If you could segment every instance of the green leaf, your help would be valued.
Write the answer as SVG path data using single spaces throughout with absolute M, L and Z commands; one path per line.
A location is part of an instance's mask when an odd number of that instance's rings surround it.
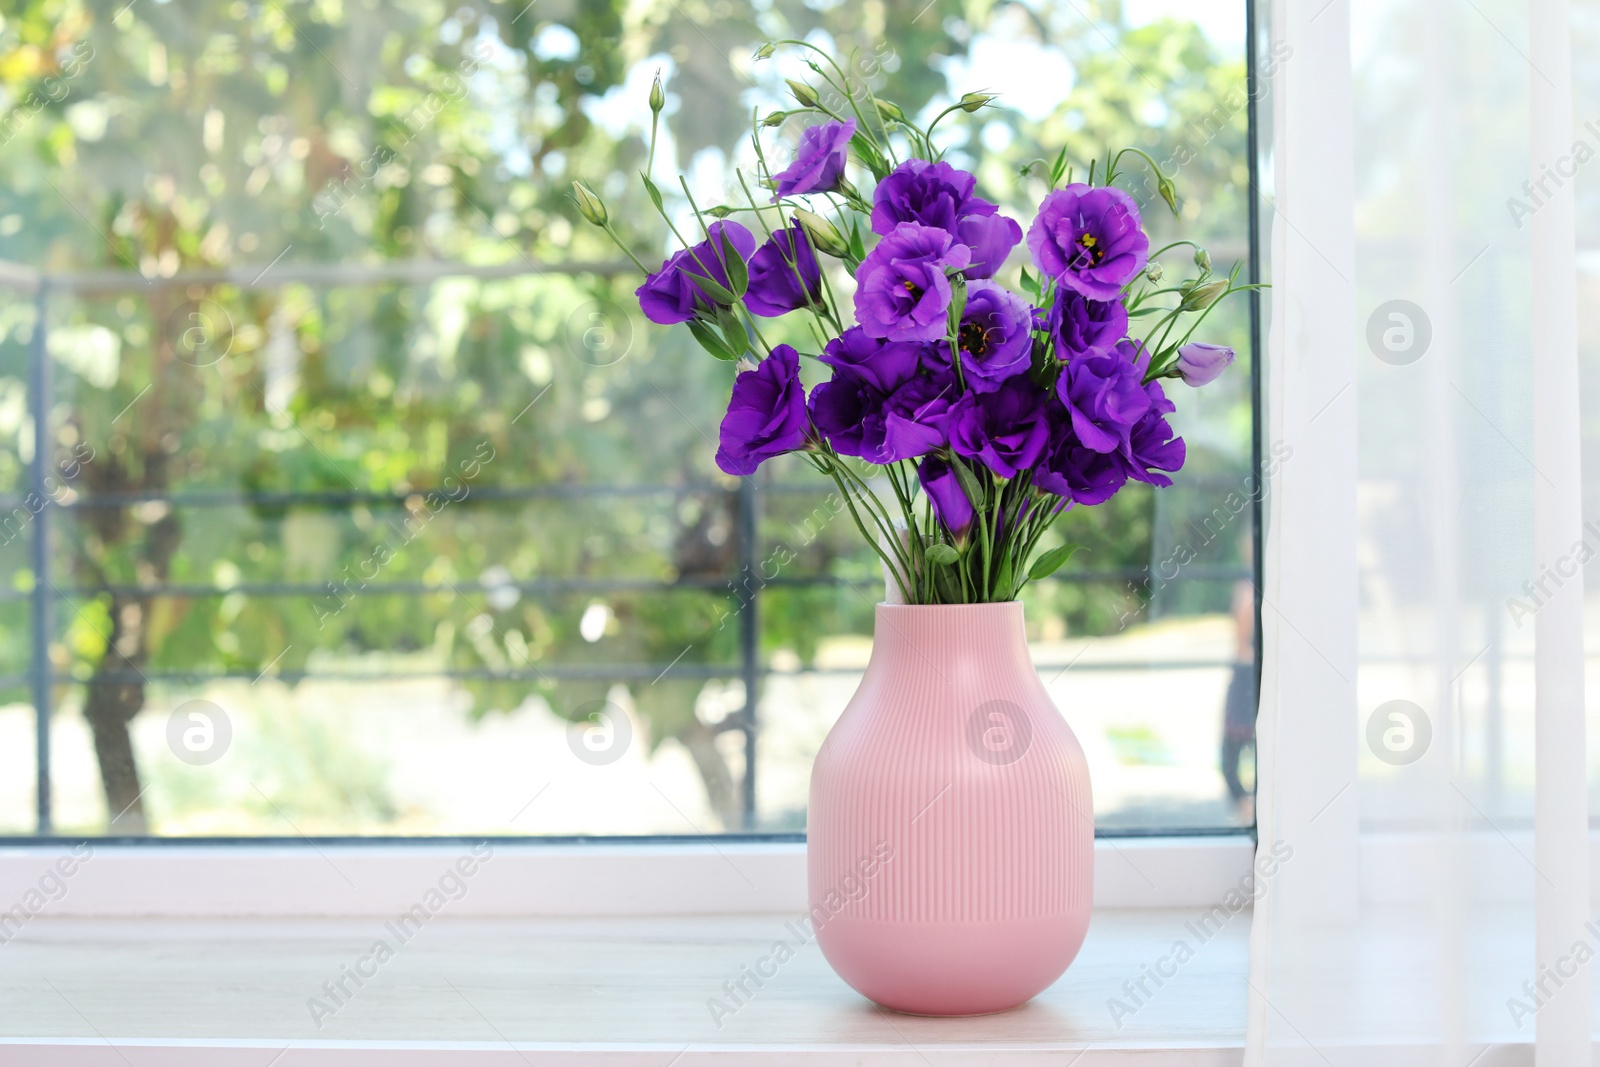
M 1051 173 L 1051 186 L 1053 187 L 1059 183 L 1067 168 L 1067 150 L 1064 145 L 1052 166 Z
M 950 464 L 956 475 L 958 483 L 976 511 L 981 513 L 984 509 L 986 495 L 976 476 L 958 456 L 950 455 Z
M 737 357 L 749 349 L 749 337 L 743 324 L 731 309 L 720 306 L 717 310 L 717 318 L 722 334 L 731 348 L 735 351 Z
M 959 331 L 967 301 L 967 290 L 964 277 L 959 271 L 949 273 L 948 279 L 951 292 L 951 297 L 947 312 L 950 332 L 955 335 Z
M 950 544 L 939 543 L 929 547 L 926 551 L 925 556 L 930 563 L 942 566 L 948 566 L 957 562 L 960 557 L 959 552 Z
M 858 219 L 852 219 L 851 230 L 849 241 L 849 255 L 858 263 L 866 258 L 866 254 L 863 237 L 860 228 Z
M 653 181 L 647 176 L 641 173 L 641 177 L 647 192 L 657 211 L 665 215 L 663 199 L 659 190 Z
M 719 232 L 722 260 L 735 297 L 743 297 L 748 285 L 748 266 L 733 245 L 727 229 L 725 228 Z
M 689 269 L 685 269 L 684 274 L 711 303 L 721 306 L 726 306 L 735 303 L 738 298 L 731 292 L 712 279 Z
M 717 359 L 731 362 L 738 359 L 739 353 L 731 350 L 721 335 L 699 320 L 690 320 L 687 324 L 691 333 L 703 348 Z
M 864 132 L 858 130 L 851 139 L 851 145 L 860 161 L 872 171 L 876 180 L 881 182 L 888 176 L 889 168 L 881 155 Z
M 1029 580 L 1039 580 L 1047 577 L 1058 569 L 1082 546 L 1075 544 L 1063 544 L 1037 557 L 1028 572 Z
M 1026 267 L 1021 267 L 1021 287 L 1028 293 L 1038 299 L 1040 295 L 1039 284 L 1029 272 Z

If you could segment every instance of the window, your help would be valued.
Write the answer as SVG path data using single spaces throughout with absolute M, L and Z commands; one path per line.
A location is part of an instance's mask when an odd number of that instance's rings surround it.
M 747 59 L 765 38 L 803 35 L 845 51 L 899 98 L 929 104 L 978 87 L 1000 92 L 1008 110 L 946 129 L 951 156 L 1002 195 L 1022 165 L 1063 143 L 1080 162 L 1100 147 L 1136 144 L 1178 171 L 1186 227 L 1221 265 L 1250 258 L 1251 230 L 1244 7 L 1203 11 L 1159 0 L 1098 7 L 1048 0 L 1001 6 L 979 27 L 944 4 L 586 4 L 573 16 L 478 0 L 437 21 L 436 7 L 404 1 L 377 5 L 162 3 L 5 19 L 0 175 L 0 569 L 0 832 L 185 836 L 678 835 L 803 832 L 809 761 L 860 677 L 882 579 L 817 480 L 795 465 L 736 486 L 710 463 L 729 371 L 676 335 L 648 326 L 631 302 L 637 278 L 563 198 L 571 178 L 593 182 L 637 247 L 666 249 L 630 175 L 642 165 L 646 91 L 657 69 L 668 83 L 667 142 L 710 199 L 723 192 L 750 120 L 779 102 L 786 71 Z M 1254 714 L 1252 545 L 1260 485 L 1248 306 L 1220 312 L 1215 333 L 1245 355 L 1224 382 L 1184 399 L 1187 477 L 1163 493 L 1131 491 L 1066 521 L 1090 550 L 1026 596 L 1036 663 L 1091 756 L 1101 830 L 1138 833 L 1249 828 L 1254 817 L 1219 774 L 1219 751 Z M 1157 237 L 1169 223 L 1152 189 L 1137 190 Z

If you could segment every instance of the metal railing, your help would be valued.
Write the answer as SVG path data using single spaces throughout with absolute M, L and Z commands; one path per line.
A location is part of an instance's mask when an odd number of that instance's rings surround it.
M 29 352 L 28 389 L 33 421 L 33 453 L 27 466 L 28 494 L 0 494 L 0 514 L 8 514 L 30 496 L 40 505 L 32 520 L 28 562 L 35 578 L 29 591 L 0 591 L 0 602 L 29 602 L 30 658 L 27 676 L 0 677 L 0 684 L 29 685 L 36 725 L 37 833 L 52 833 L 51 732 L 54 687 L 86 680 L 53 669 L 50 653 L 57 605 L 64 600 L 120 592 L 181 598 L 243 594 L 254 597 L 310 597 L 326 595 L 326 585 L 302 582 L 242 582 L 225 587 L 188 582 L 83 586 L 51 580 L 52 514 L 162 502 L 175 508 L 315 506 L 346 511 L 358 506 L 403 507 L 410 493 L 195 490 L 169 492 L 83 494 L 59 502 L 47 488 L 54 448 L 49 413 L 56 405 L 56 392 L 48 336 L 52 301 L 166 289 L 229 285 L 245 291 L 297 284 L 347 287 L 396 284 L 422 286 L 450 278 L 508 279 L 544 275 L 617 276 L 635 272 L 629 263 L 508 264 L 483 266 L 427 261 L 358 265 L 245 266 L 156 277 L 107 271 L 48 274 L 0 260 L 0 287 L 31 296 L 36 314 Z M 534 595 L 575 592 L 651 592 L 688 589 L 725 590 L 738 601 L 738 658 L 736 664 L 540 664 L 530 670 L 448 669 L 384 676 L 520 682 L 542 680 L 646 680 L 659 677 L 668 666 L 687 679 L 740 678 L 745 702 L 721 727 L 743 733 L 744 770 L 739 789 L 743 831 L 756 830 L 758 703 L 765 671 L 760 654 L 762 590 L 843 585 L 847 580 L 825 573 L 757 577 L 761 559 L 757 525 L 763 495 L 821 492 L 812 487 L 770 484 L 746 477 L 736 490 L 735 573 L 668 580 L 574 577 L 507 581 L 507 588 Z M 651 484 L 486 486 L 462 500 L 480 506 L 542 499 L 619 498 L 727 490 L 712 484 Z M 253 676 L 243 671 L 142 670 L 96 673 L 96 682 L 159 682 L 191 684 Z M 1150 576 L 1147 567 L 1061 573 L 1049 580 L 1076 583 L 1134 582 Z M 415 581 L 367 583 L 362 596 L 421 596 L 452 591 L 455 587 Z M 1251 576 L 1238 567 L 1186 566 L 1184 580 L 1230 581 Z M 373 675 L 322 670 L 279 672 L 281 680 L 353 680 Z M 1223 664 L 1167 661 L 1137 664 L 1140 669 L 1190 669 Z

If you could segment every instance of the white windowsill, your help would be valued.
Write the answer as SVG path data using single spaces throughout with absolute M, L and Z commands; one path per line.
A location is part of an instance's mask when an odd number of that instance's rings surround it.
M 64 881 L 66 889 L 0 944 L 0 1063 L 64 1067 L 283 1067 L 586 1064 L 692 1067 L 698 1064 L 1030 1065 L 1235 1065 L 1242 1062 L 1251 913 L 1240 911 L 1202 939 L 1193 924 L 1249 870 L 1248 839 L 1169 839 L 1097 841 L 1096 912 L 1081 954 L 1064 976 L 1031 1004 L 998 1016 L 963 1020 L 911 1018 L 879 1012 L 836 977 L 797 921 L 804 909 L 804 846 L 745 844 L 682 846 L 501 846 L 464 881 L 465 889 L 403 941 L 386 924 L 420 900 L 470 849 L 453 845 L 310 848 L 100 847 Z M 1428 977 L 1415 971 L 1428 957 L 1404 944 L 1429 926 L 1424 886 L 1375 877 L 1366 893 L 1368 928 L 1359 945 L 1340 933 L 1354 959 L 1395 948 L 1395 960 L 1369 995 L 1404 1015 Z M 0 908 L 7 907 L 62 856 L 61 847 L 0 850 Z M 396 947 L 340 1006 L 322 986 L 364 961 L 380 938 Z M 794 955 L 740 1004 L 723 987 L 769 958 L 780 939 Z M 1383 872 L 1406 839 L 1368 837 L 1362 867 Z M 1194 952 L 1158 989 L 1145 976 L 1183 939 Z M 1364 1046 L 1364 1064 L 1416 1063 L 1417 1046 Z M 1526 1034 L 1499 1025 L 1494 1039 L 1509 1063 L 1527 1059 Z M 1484 836 L 1485 860 L 1510 846 Z M 314 1020 L 311 997 L 339 1010 Z M 714 1019 L 712 997 L 737 1010 Z M 1113 1014 L 1111 997 L 1137 1010 Z M 1127 992 L 1143 978 L 1148 996 Z
M 102 1067 L 264 1067 L 286 1048 L 278 1067 L 314 1065 L 601 1064 L 691 1067 L 697 1064 L 1065 1064 L 1084 1051 L 1076 1067 L 1125 1061 L 1137 1051 L 1139 1064 L 1235 1065 L 1242 1051 L 1249 914 L 1241 911 L 1180 972 L 1119 1027 L 1107 1008 L 1107 993 L 1167 952 L 1194 910 L 1101 911 L 1078 958 L 1061 980 L 1021 1010 L 984 1018 L 949 1020 L 889 1015 L 873 1008 L 832 973 L 816 944 L 795 933 L 795 914 L 710 917 L 490 919 L 437 916 L 402 944 L 378 919 L 42 920 L 0 951 L 0 1062 Z M 350 997 L 339 1007 L 319 987 L 362 959 L 379 937 L 399 947 Z M 795 954 L 738 1005 L 722 987 L 769 955 L 780 938 Z M 307 1001 L 315 995 L 337 1011 L 315 1023 Z M 708 1000 L 719 996 L 733 1013 L 714 1020 Z
M 1096 916 L 1082 954 L 1059 983 L 1016 1013 L 976 1020 L 928 1020 L 880 1014 L 834 975 L 816 946 L 787 927 L 805 913 L 805 852 L 802 844 L 495 845 L 486 860 L 466 845 L 284 846 L 96 846 L 70 863 L 63 885 L 0 951 L 0 1062 L 65 1065 L 265 1067 L 285 1048 L 279 1067 L 324 1064 L 590 1063 L 605 1064 L 883 1063 L 968 1062 L 976 1046 L 1004 1054 L 998 1062 L 1061 1062 L 1094 1045 L 1079 1067 L 1136 1049 L 1169 1049 L 1180 1063 L 1236 1064 L 1241 1041 L 1248 912 L 1239 913 L 1183 978 L 1117 1027 L 1101 989 L 1140 976 L 1129 960 L 1157 960 L 1185 921 L 1227 894 L 1250 869 L 1253 844 L 1245 837 L 1099 840 L 1096 847 Z M 429 920 L 338 1012 L 316 1027 L 307 1001 L 383 939 L 400 944 L 385 924 L 421 901 L 463 862 L 470 871 Z M 0 849 L 0 910 L 18 901 L 71 852 L 62 845 Z M 773 950 L 785 938 L 796 955 L 719 1027 L 707 1002 Z

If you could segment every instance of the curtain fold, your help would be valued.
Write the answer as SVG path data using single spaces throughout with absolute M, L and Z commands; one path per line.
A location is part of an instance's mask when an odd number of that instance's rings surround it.
M 1292 856 L 1259 882 L 1252 932 L 1246 1064 L 1496 1064 L 1504 1046 L 1535 1045 L 1539 1067 L 1589 1063 L 1593 958 L 1600 957 L 1600 924 L 1590 924 L 1583 564 L 1600 552 L 1600 534 L 1584 527 L 1575 194 L 1588 158 L 1575 127 L 1571 16 L 1566 0 L 1271 0 L 1257 52 L 1275 57 L 1261 118 L 1270 125 L 1271 316 L 1263 393 L 1272 466 L 1265 528 L 1258 816 L 1261 846 Z

